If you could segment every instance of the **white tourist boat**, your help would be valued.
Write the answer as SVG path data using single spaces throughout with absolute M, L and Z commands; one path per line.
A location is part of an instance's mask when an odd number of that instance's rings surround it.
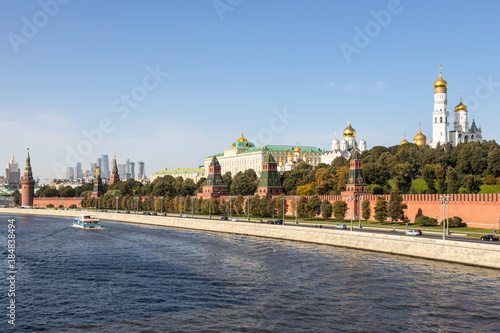
M 82 216 L 74 218 L 73 227 L 85 229 L 100 229 L 101 227 L 100 220 L 98 217 L 94 217 L 89 215 L 82 215 Z

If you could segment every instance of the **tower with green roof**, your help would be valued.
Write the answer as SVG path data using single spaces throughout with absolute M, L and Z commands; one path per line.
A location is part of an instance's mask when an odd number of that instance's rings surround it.
M 211 197 L 216 198 L 221 196 L 225 196 L 229 195 L 228 188 L 223 179 L 221 173 L 221 167 L 215 155 L 214 155 L 211 162 L 209 166 L 209 173 L 203 188 L 203 197 Z
M 268 154 L 264 161 L 262 165 L 262 170 L 258 187 L 257 192 L 260 196 L 266 196 L 270 197 L 274 196 L 278 196 L 283 193 L 283 189 L 281 185 L 279 176 L 277 168 L 277 163 L 271 154 Z
M 346 190 L 341 193 L 342 200 L 346 202 L 349 208 L 349 209 L 353 208 L 353 218 L 358 219 L 361 213 L 360 206 L 360 202 L 373 193 L 367 191 L 367 186 L 364 175 L 361 157 L 361 155 L 358 149 L 354 147 L 354 151 L 351 157 L 350 164 L 350 168 Z M 350 216 L 351 214 L 349 211 L 346 216 Z

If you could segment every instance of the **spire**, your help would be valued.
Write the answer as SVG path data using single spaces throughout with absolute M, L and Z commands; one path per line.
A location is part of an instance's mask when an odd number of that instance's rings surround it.
M 462 104 L 462 92 L 460 92 L 460 104 Z
M 442 75 L 442 66 L 440 63 L 440 78 Z
M 25 176 L 27 176 L 31 177 L 32 175 L 32 170 L 30 162 L 29 148 L 27 148 L 27 152 L 26 163 L 24 173 Z
M 113 168 L 112 172 L 113 171 L 116 171 L 114 170 L 118 171 L 116 159 L 116 155 L 114 155 Z

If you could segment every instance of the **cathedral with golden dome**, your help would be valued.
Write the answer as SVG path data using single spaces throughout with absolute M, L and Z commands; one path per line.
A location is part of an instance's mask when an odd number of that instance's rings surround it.
M 330 164 L 335 158 L 339 157 L 343 157 L 349 159 L 356 148 L 361 152 L 366 151 L 367 149 L 367 145 L 363 137 L 359 144 L 356 141 L 356 131 L 352 126 L 349 119 L 347 127 L 343 130 L 343 139 L 340 141 L 337 139 L 336 134 L 332 142 L 331 149 L 324 154 L 321 158 L 321 162 L 326 164 Z
M 434 109 L 432 117 L 432 139 L 429 145 L 434 148 L 441 144 L 450 143 L 454 146 L 460 143 L 474 142 L 472 141 L 482 142 L 482 129 L 475 124 L 474 118 L 469 128 L 468 115 L 468 110 L 467 106 L 463 104 L 461 93 L 460 96 L 460 102 L 455 108 L 453 118 L 454 121 L 452 130 L 450 130 L 450 121 L 449 112 L 447 106 L 447 91 L 448 85 L 447 81 L 442 78 L 442 71 L 440 66 L 439 78 L 434 82 Z M 426 136 L 422 133 L 421 128 L 415 137 L 413 142 L 419 146 L 426 145 Z M 406 136 L 400 144 L 408 143 Z

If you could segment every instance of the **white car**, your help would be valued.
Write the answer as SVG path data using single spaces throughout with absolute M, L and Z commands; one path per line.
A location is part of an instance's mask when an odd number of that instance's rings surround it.
M 346 224 L 337 224 L 336 227 L 338 229 L 346 229 L 346 227 L 347 229 Z
M 232 217 L 231 221 L 235 222 L 239 220 L 237 218 L 233 218 Z
M 412 236 L 418 236 L 422 234 L 419 230 L 409 230 L 405 232 L 405 235 Z

